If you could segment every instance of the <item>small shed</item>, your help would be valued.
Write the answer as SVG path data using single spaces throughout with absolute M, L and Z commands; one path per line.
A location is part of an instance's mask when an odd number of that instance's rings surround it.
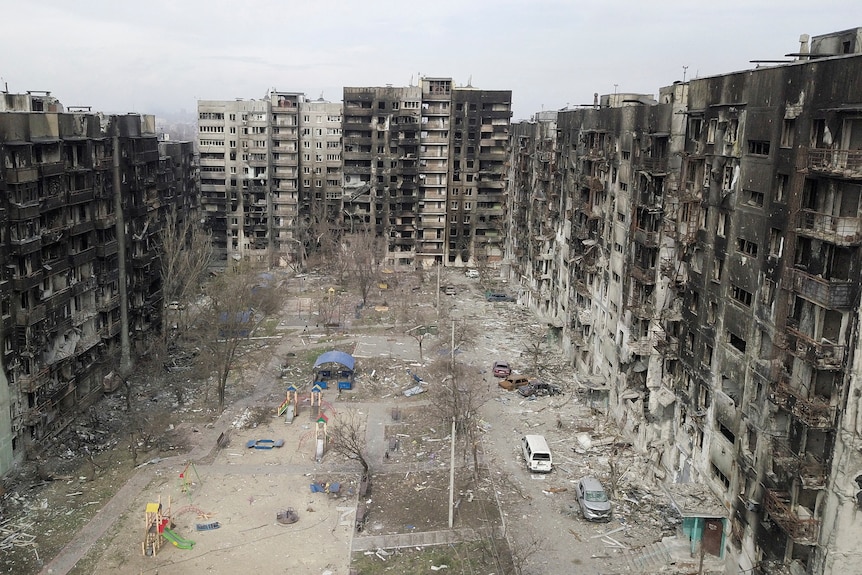
M 334 350 L 325 352 L 318 357 L 314 364 L 313 371 L 313 383 L 324 389 L 328 388 L 330 383 L 334 385 L 340 390 L 345 389 L 349 390 L 353 388 L 355 372 L 354 373 L 355 360 L 352 355 L 344 352 Z

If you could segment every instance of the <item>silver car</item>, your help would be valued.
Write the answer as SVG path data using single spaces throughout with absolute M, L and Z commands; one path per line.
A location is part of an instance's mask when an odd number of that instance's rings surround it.
M 577 487 L 577 495 L 579 504 L 584 518 L 591 521 L 609 520 L 611 516 L 611 504 L 601 483 L 595 478 L 590 475 L 579 480 Z

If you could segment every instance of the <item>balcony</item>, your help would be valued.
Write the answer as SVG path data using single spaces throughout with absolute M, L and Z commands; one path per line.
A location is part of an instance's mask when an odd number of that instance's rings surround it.
M 819 369 L 833 370 L 841 369 L 845 355 L 845 346 L 836 344 L 824 339 L 818 342 L 799 330 L 798 320 L 788 317 L 786 330 L 788 351 L 795 356 L 808 362 Z
M 769 396 L 769 401 L 787 411 L 810 428 L 815 429 L 826 429 L 831 428 L 834 417 L 834 408 L 827 402 L 819 398 L 809 399 L 780 380 L 774 387 Z
M 107 312 L 119 306 L 120 299 L 119 294 L 114 294 L 110 296 L 102 296 L 97 298 L 96 302 L 96 306 L 99 312 Z
M 787 492 L 765 489 L 764 494 L 764 502 L 766 511 L 785 533 L 796 543 L 808 545 L 816 544 L 819 532 L 819 520 L 811 518 L 808 510 L 800 506 L 792 506 L 790 496 Z
M 641 264 L 636 262 L 631 265 L 629 269 L 632 278 L 645 285 L 651 285 L 655 284 L 655 268 L 646 268 Z
M 48 382 L 49 368 L 46 366 L 31 374 L 27 375 L 20 375 L 17 379 L 18 388 L 25 393 L 32 393 L 38 390 L 40 387 Z
M 657 339 L 654 335 L 650 334 L 649 335 L 643 336 L 636 339 L 630 339 L 628 346 L 631 353 L 638 355 L 651 355 L 655 348 Z
M 592 147 L 584 149 L 584 157 L 590 160 L 594 161 L 604 159 L 606 154 L 604 148 L 600 147 Z
M 639 228 L 635 228 L 633 237 L 635 241 L 647 247 L 658 247 L 660 234 L 656 231 L 649 231 Z
M 92 220 L 88 220 L 86 221 L 79 222 L 72 224 L 69 228 L 69 236 L 75 236 L 88 233 L 95 230 L 95 222 Z
M 77 204 L 90 202 L 96 197 L 93 188 L 81 188 L 83 189 L 71 190 L 69 192 L 68 204 Z
M 801 210 L 797 217 L 796 230 L 798 234 L 844 246 L 862 245 L 862 219 L 855 216 L 836 216 L 829 214 L 816 212 L 811 210 Z
M 586 297 L 590 297 L 592 296 L 589 285 L 581 278 L 573 278 L 572 282 L 574 285 L 576 292 Z
M 655 349 L 667 359 L 674 359 L 678 358 L 679 350 L 679 341 L 676 337 L 666 334 L 666 332 L 658 332 L 655 343 Z
M 806 489 L 823 489 L 826 484 L 826 467 L 821 461 L 809 453 L 799 454 L 793 452 L 786 438 L 774 438 L 772 443 L 773 465 L 779 467 L 786 475 L 799 478 Z
M 646 301 L 636 298 L 632 298 L 628 303 L 626 307 L 636 317 L 646 319 L 655 318 L 657 314 L 656 315 L 655 307 L 652 302 Z
M 643 157 L 641 160 L 642 169 L 654 174 L 662 174 L 667 173 L 668 165 L 668 159 L 661 157 L 653 158 L 655 157 Z
M 43 279 L 43 272 L 41 268 L 27 276 L 17 277 L 12 277 L 12 284 L 13 290 L 20 292 L 26 291 L 40 284 Z
M 109 340 L 118 335 L 120 331 L 122 325 L 120 321 L 116 321 L 112 323 L 103 327 L 101 331 L 101 335 L 103 340 Z
M 820 149 L 817 148 L 808 150 L 808 168 L 810 171 L 848 179 L 862 179 L 862 150 L 834 149 Z
M 854 282 L 843 280 L 833 280 L 811 275 L 800 269 L 793 269 L 792 274 L 792 289 L 799 295 L 812 302 L 829 309 L 847 309 L 852 306 L 855 293 Z
M 108 257 L 113 255 L 118 252 L 118 244 L 117 240 L 110 240 L 96 246 L 96 253 L 97 257 L 102 258 Z
M 71 289 L 72 296 L 77 296 L 88 291 L 95 289 L 97 287 L 96 276 L 92 276 L 88 278 L 71 284 L 72 290 Z
M 38 171 L 37 167 L 21 167 L 19 168 L 13 168 L 6 171 L 6 176 L 8 183 L 15 184 L 33 182 L 37 181 L 38 177 Z
M 132 155 L 132 163 L 135 165 L 141 165 L 145 164 L 158 162 L 159 158 L 159 154 L 158 150 L 149 150 L 145 151 L 140 151 Z
M 56 176 L 64 173 L 65 169 L 64 163 L 60 162 L 47 162 L 38 165 L 39 171 L 41 177 L 47 177 Z
M 94 260 L 96 256 L 96 247 L 92 245 L 92 247 L 82 250 L 74 254 L 71 254 L 69 257 L 71 264 L 77 266 L 89 261 Z
M 40 204 L 37 202 L 26 204 L 20 204 L 10 203 L 7 216 L 8 220 L 12 222 L 17 221 L 23 221 L 38 218 L 41 212 Z
M 589 325 L 593 323 L 593 314 L 591 309 L 579 309 L 577 312 L 578 321 L 583 325 Z

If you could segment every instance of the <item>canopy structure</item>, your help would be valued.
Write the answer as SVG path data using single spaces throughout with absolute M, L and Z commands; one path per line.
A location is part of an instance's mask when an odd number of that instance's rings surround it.
M 330 382 L 337 384 L 338 390 L 347 389 L 352 389 L 354 380 L 354 372 L 355 360 L 353 356 L 344 352 L 334 350 L 325 352 L 318 357 L 314 364 L 313 371 L 313 383 L 324 389 L 328 388 Z
M 346 367 L 350 370 L 353 370 L 355 364 L 355 360 L 352 355 L 344 352 L 334 350 L 332 351 L 328 351 L 320 355 L 315 362 L 314 367 L 316 368 L 324 364 L 331 363 L 336 363 Z

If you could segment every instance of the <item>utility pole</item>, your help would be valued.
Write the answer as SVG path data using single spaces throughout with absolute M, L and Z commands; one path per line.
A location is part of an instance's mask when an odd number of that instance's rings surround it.
M 452 417 L 451 440 L 450 471 L 449 492 L 449 508 L 448 525 L 451 530 L 453 527 L 454 505 L 454 489 L 455 467 L 455 443 L 456 421 L 455 416 Z

